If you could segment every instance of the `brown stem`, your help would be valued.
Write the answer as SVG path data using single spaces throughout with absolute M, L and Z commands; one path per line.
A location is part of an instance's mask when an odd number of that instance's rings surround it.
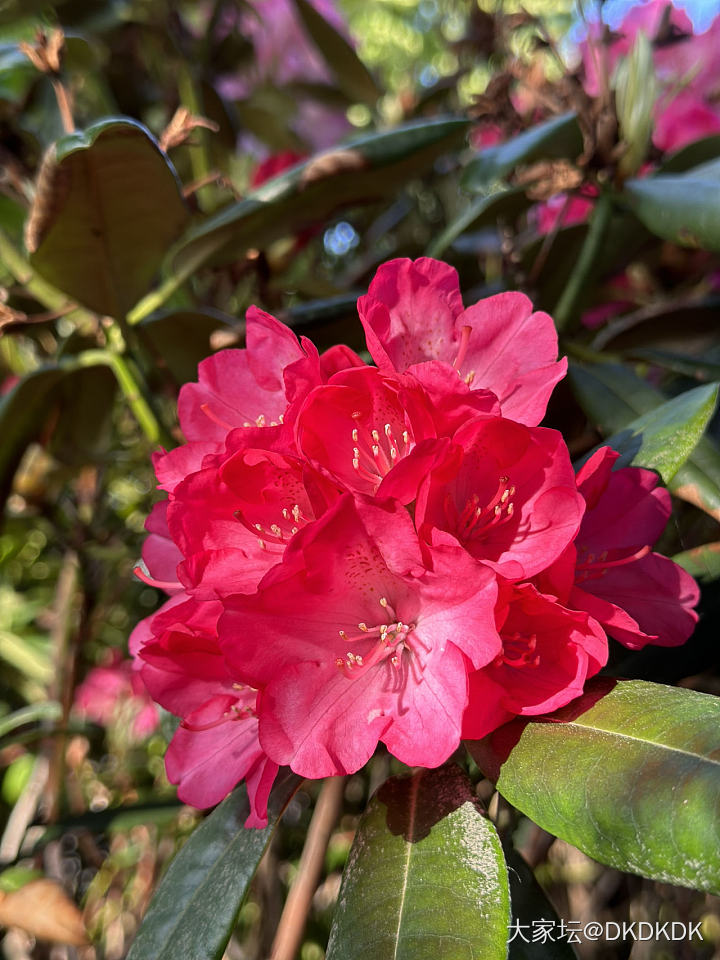
M 76 130 L 73 116 L 70 97 L 65 87 L 60 79 L 55 77 L 52 82 L 60 114 L 63 129 L 65 133 L 72 133 Z
M 62 706 L 61 730 L 66 728 L 72 702 L 72 691 L 74 683 L 74 658 L 70 658 L 71 638 L 75 628 L 75 602 L 78 585 L 78 557 L 74 550 L 68 549 L 65 554 L 56 587 L 54 609 L 54 620 L 51 632 L 54 666 L 54 678 L 49 699 L 59 700 Z M 65 740 L 64 736 L 55 736 L 48 743 L 49 770 L 45 790 L 45 804 L 46 820 L 51 823 L 58 818 L 61 786 L 63 776 Z
M 288 896 L 277 930 L 271 953 L 271 960 L 293 960 L 300 945 L 312 899 L 319 879 L 329 838 L 339 813 L 344 789 L 344 777 L 333 777 L 325 780 L 318 799 L 298 867 L 298 871 Z

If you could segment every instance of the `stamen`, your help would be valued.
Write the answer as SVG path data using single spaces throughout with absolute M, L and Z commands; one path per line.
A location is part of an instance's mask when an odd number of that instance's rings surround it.
M 178 589 L 179 585 L 177 581 L 163 581 L 154 579 L 147 574 L 145 572 L 141 566 L 136 566 L 133 571 L 134 575 L 143 582 L 148 585 L 159 589 L 166 590 Z
M 229 431 L 233 429 L 231 425 L 224 421 L 211 411 L 207 402 L 199 406 L 203 413 L 213 422 L 224 429 Z M 252 424 L 243 424 L 249 426 Z
M 588 579 L 594 572 L 596 576 L 602 576 L 606 569 L 623 566 L 647 556 L 651 551 L 650 545 L 646 545 L 627 556 L 612 560 L 607 559 L 607 551 L 604 552 L 596 559 L 593 553 L 587 553 L 587 557 L 585 561 L 576 565 L 576 572 L 589 574 L 581 579 Z
M 464 361 L 468 347 L 472 329 L 471 325 L 465 325 L 462 327 L 458 352 L 458 353 L 452 365 L 458 372 Z

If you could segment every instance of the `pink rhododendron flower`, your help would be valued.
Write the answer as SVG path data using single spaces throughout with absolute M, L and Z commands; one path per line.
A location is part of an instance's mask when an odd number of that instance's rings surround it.
M 693 607 L 698 603 L 699 593 L 695 580 L 674 562 L 650 550 L 665 528 L 671 510 L 669 493 L 658 486 L 658 477 L 653 472 L 637 468 L 627 468 L 610 472 L 619 455 L 608 448 L 600 448 L 577 475 L 578 489 L 586 500 L 587 510 L 578 534 L 575 585 L 571 595 L 572 605 L 590 612 L 616 639 L 633 649 L 652 643 L 673 647 L 686 641 L 697 620 Z
M 92 668 L 76 689 L 74 704 L 75 709 L 94 722 L 105 727 L 121 722 L 135 740 L 142 740 L 158 727 L 157 709 L 151 700 L 139 675 L 132 668 L 132 662 L 122 658 L 119 651 L 114 651 L 106 664 Z
M 446 531 L 473 556 L 508 579 L 528 579 L 554 562 L 576 534 L 584 509 L 582 498 L 575 490 L 575 479 L 566 446 L 560 434 L 543 428 L 528 428 L 516 422 L 497 417 L 474 420 L 458 430 L 454 437 L 453 448 L 443 462 L 429 473 L 418 500 L 416 515 L 421 533 L 431 538 L 434 531 Z
M 168 496 L 152 510 L 140 577 L 171 595 L 157 613 L 141 622 L 130 637 L 130 649 L 152 698 L 182 719 L 165 758 L 168 775 L 184 802 L 210 807 L 244 779 L 252 807 L 248 825 L 265 824 L 268 794 L 280 765 L 308 778 L 349 773 L 361 768 L 381 742 L 403 763 L 433 767 L 447 760 L 464 736 L 480 737 L 512 717 L 552 711 L 574 699 L 607 659 L 609 633 L 630 646 L 682 643 L 695 623 L 696 585 L 673 562 L 650 552 L 668 517 L 669 499 L 649 470 L 611 470 L 617 455 L 604 448 L 575 475 L 561 434 L 538 426 L 554 384 L 564 373 L 552 320 L 520 294 L 501 294 L 464 309 L 455 270 L 434 260 L 395 260 L 381 267 L 358 308 L 375 368 L 344 346 L 319 354 L 315 347 L 255 307 L 248 312 L 247 348 L 221 353 L 201 363 L 198 382 L 183 387 L 178 408 L 187 444 L 156 459 L 157 475 Z
M 266 821 L 267 798 L 278 768 L 264 753 L 258 742 L 255 710 L 257 691 L 234 681 L 218 645 L 216 625 L 223 606 L 216 602 L 199 603 L 187 598 L 178 598 L 150 619 L 149 634 L 138 651 L 143 681 L 156 701 L 183 719 L 168 748 L 166 763 L 168 778 L 178 785 L 178 797 L 198 807 L 211 806 L 222 800 L 241 779 L 246 779 L 252 810 L 246 826 L 262 826 Z
M 228 598 L 220 624 L 221 644 L 234 669 L 261 689 L 260 742 L 271 757 L 309 778 L 356 771 L 369 759 L 381 739 L 405 764 L 433 766 L 443 763 L 459 744 L 461 720 L 467 701 L 468 669 L 488 663 L 501 649 L 492 616 L 497 587 L 491 571 L 477 566 L 462 552 L 422 551 L 408 512 L 394 501 L 358 502 L 346 494 L 322 520 L 301 532 L 288 549 L 289 556 L 262 581 L 256 595 Z
M 253 55 L 248 67 L 243 71 L 225 74 L 219 79 L 218 88 L 221 94 L 229 99 L 243 99 L 251 97 L 254 91 L 268 84 L 279 87 L 294 83 L 331 85 L 333 79 L 323 58 L 303 26 L 293 0 L 251 0 L 237 11 L 227 6 L 219 26 L 225 32 L 239 32 L 253 43 Z M 295 113 L 290 124 L 294 133 L 316 151 L 332 146 L 346 134 L 350 126 L 344 111 L 307 96 L 295 95 Z M 336 30 L 350 40 L 343 15 L 331 0 L 308 0 L 317 12 Z
M 585 680 L 596 673 L 607 661 L 607 642 L 602 628 L 589 615 L 564 608 L 553 597 L 540 594 L 530 583 L 513 586 L 505 585 L 497 611 L 503 650 L 489 665 L 471 674 L 469 704 L 463 720 L 463 736 L 474 739 L 482 737 L 516 715 L 532 716 L 558 709 L 582 693 Z
M 594 208 L 594 198 L 582 195 L 572 196 L 562 193 L 552 197 L 537 206 L 537 217 L 538 231 L 541 235 L 545 235 L 560 227 L 565 227 L 586 222 Z
M 552 319 L 546 314 L 533 311 L 529 299 L 519 292 L 498 294 L 465 309 L 462 302 L 456 270 L 446 264 L 427 258 L 416 260 L 394 260 L 380 267 L 366 295 L 357 302 L 372 357 L 383 371 L 401 373 L 427 361 L 441 361 L 454 368 L 471 389 L 491 390 L 497 397 L 504 416 L 532 426 L 542 420 L 552 388 L 566 374 L 566 361 L 557 361 L 557 336 Z

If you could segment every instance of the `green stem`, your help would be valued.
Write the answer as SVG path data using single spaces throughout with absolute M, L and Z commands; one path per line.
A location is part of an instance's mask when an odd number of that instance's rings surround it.
M 157 288 L 149 293 L 130 310 L 126 318 L 128 324 L 135 325 L 161 307 L 172 295 L 185 282 L 195 269 L 195 264 L 191 263 L 189 269 L 185 268 L 169 277 Z
M 203 127 L 199 127 L 192 132 L 196 144 L 189 147 L 189 154 L 194 183 L 206 180 L 212 171 L 212 166 L 209 147 L 209 131 Z M 193 115 L 204 116 L 204 105 L 201 93 L 191 68 L 183 61 L 178 67 L 178 86 L 182 103 Z M 198 189 L 194 194 L 201 210 L 206 212 L 212 208 L 213 192 L 212 188 L 209 184 Z
M 32 296 L 40 303 L 50 310 L 60 313 L 65 311 L 74 303 L 65 294 L 40 277 L 15 247 L 5 232 L 0 229 L 0 260 L 17 282 Z M 94 323 L 94 314 L 80 307 L 75 307 L 72 312 L 77 321 L 81 323 Z
M 119 353 L 112 350 L 102 349 L 91 349 L 82 352 L 76 360 L 84 366 L 99 363 L 107 364 L 112 369 L 120 389 L 139 425 L 151 445 L 156 446 L 160 443 L 167 448 L 173 448 L 176 444 L 159 420 L 139 385 L 139 380 L 127 359 Z
M 568 324 L 576 319 L 577 306 L 603 244 L 612 213 L 612 202 L 609 192 L 602 192 L 597 201 L 590 222 L 588 231 L 575 267 L 565 288 L 553 311 L 555 321 L 558 331 L 564 330 Z

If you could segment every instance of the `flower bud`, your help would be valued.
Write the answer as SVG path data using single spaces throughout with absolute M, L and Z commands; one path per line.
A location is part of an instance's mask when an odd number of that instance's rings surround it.
M 654 108 L 658 93 L 657 80 L 653 61 L 652 46 L 646 34 L 640 31 L 628 57 L 618 62 L 613 78 L 620 135 L 626 147 L 619 164 L 620 172 L 627 176 L 635 174 L 644 161 L 652 133 Z

